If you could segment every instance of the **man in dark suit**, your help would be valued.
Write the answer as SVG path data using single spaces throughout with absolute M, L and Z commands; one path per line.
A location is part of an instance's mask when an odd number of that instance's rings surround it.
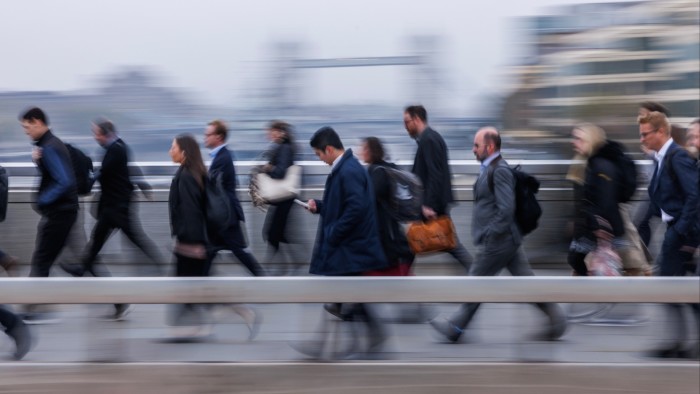
M 91 238 L 82 256 L 80 265 L 61 264 L 62 268 L 71 275 L 81 277 L 87 272 L 96 277 L 102 276 L 107 277 L 112 276 L 105 266 L 97 264 L 97 256 L 113 232 L 118 229 L 152 261 L 156 266 L 163 263 L 163 259 L 153 241 L 146 235 L 133 211 L 132 202 L 132 194 L 134 187 L 130 178 L 128 166 L 130 151 L 127 145 L 117 134 L 116 128 L 112 122 L 106 119 L 98 119 L 93 122 L 91 129 L 95 140 L 105 151 L 101 166 L 94 179 L 100 182 L 101 192 L 97 208 L 97 220 L 92 232 Z M 110 320 L 121 321 L 130 310 L 129 304 L 115 304 L 115 314 L 105 317 Z
M 504 267 L 514 276 L 534 276 L 522 246 L 522 236 L 515 219 L 515 190 L 516 182 L 513 172 L 500 154 L 501 138 L 496 129 L 488 127 L 479 130 L 474 137 L 473 153 L 482 164 L 480 174 L 474 186 L 474 204 L 472 216 L 472 235 L 474 244 L 479 247 L 479 253 L 469 272 L 469 276 L 497 276 Z M 432 320 L 431 325 L 450 342 L 457 342 L 479 307 L 480 303 L 468 303 L 462 305 L 461 309 L 447 320 Z M 546 331 L 538 335 L 538 339 L 555 340 L 562 336 L 567 328 L 566 319 L 560 307 L 555 304 L 538 303 L 535 305 L 549 317 L 550 325 Z M 493 176 L 493 188 L 489 187 L 488 177 Z
M 415 139 L 418 145 L 412 171 L 423 183 L 424 191 L 424 198 L 422 212 L 424 219 L 432 219 L 444 215 L 449 215 L 449 205 L 455 201 L 452 192 L 451 176 L 448 161 L 448 150 L 444 140 L 440 134 L 427 125 L 427 113 L 424 107 L 420 105 L 406 107 L 403 114 L 405 127 L 410 137 Z M 472 261 L 472 257 L 464 246 L 458 240 L 456 249 L 447 251 L 468 271 Z
M 698 219 L 697 213 L 698 205 L 698 171 L 694 161 L 685 150 L 671 139 L 671 126 L 666 116 L 659 112 L 651 112 L 638 118 L 641 144 L 647 149 L 655 151 L 656 167 L 648 188 L 650 199 L 648 216 L 658 216 L 667 226 L 657 263 L 659 276 L 685 276 L 684 264 L 692 259 L 693 248 L 688 245 L 697 245 Z M 684 357 L 695 353 L 690 349 L 684 348 L 687 337 L 686 325 L 683 319 L 682 305 L 672 303 L 669 308 L 674 338 L 671 345 L 649 352 L 652 357 Z
M 241 205 L 236 193 L 236 175 L 231 152 L 225 147 L 228 134 L 228 128 L 222 120 L 214 120 L 208 124 L 204 134 L 204 145 L 211 150 L 209 154 L 212 159 L 209 169 L 209 177 L 220 176 L 229 197 L 232 210 L 232 216 L 229 228 L 218 233 L 210 234 L 212 247 L 209 258 L 209 266 L 215 257 L 217 252 L 221 250 L 230 250 L 249 271 L 255 276 L 265 276 L 265 272 L 248 248 L 243 227 L 245 219 Z

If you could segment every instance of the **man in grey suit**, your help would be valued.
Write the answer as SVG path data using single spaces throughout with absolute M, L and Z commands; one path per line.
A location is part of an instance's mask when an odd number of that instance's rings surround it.
M 469 272 L 470 276 L 496 276 L 505 267 L 513 276 L 530 276 L 534 275 L 521 245 L 522 236 L 515 220 L 515 191 L 516 181 L 513 173 L 500 153 L 501 139 L 497 129 L 490 127 L 479 129 L 474 138 L 473 152 L 481 164 L 481 172 L 474 186 L 474 201 L 472 227 L 473 244 L 479 248 L 477 257 Z M 457 342 L 479 307 L 480 303 L 468 303 L 462 305 L 459 311 L 448 319 L 432 320 L 431 325 L 450 342 Z M 538 335 L 538 339 L 555 340 L 562 336 L 568 324 L 561 308 L 555 304 L 539 303 L 535 305 L 548 316 L 550 324 L 548 329 Z M 493 187 L 489 186 L 489 176 L 493 177 Z

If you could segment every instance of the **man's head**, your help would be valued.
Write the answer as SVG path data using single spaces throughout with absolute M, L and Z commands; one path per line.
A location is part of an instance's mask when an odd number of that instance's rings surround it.
M 204 144 L 206 148 L 212 149 L 224 144 L 227 138 L 228 133 L 228 129 L 226 123 L 221 120 L 216 119 L 210 122 L 205 130 L 204 135 Z
M 344 148 L 340 138 L 333 128 L 327 126 L 321 128 L 315 132 L 310 141 L 310 145 L 320 160 L 329 165 L 332 165 L 336 158 L 344 153 Z
M 48 118 L 44 112 L 38 107 L 32 107 L 23 112 L 19 117 L 19 120 L 26 133 L 32 140 L 37 141 L 48 131 Z
M 91 128 L 93 133 L 94 138 L 100 146 L 104 146 L 116 136 L 116 130 L 114 125 L 111 121 L 101 118 L 94 121 Z
M 686 147 L 698 157 L 698 154 L 700 154 L 700 117 L 691 122 L 687 130 L 686 139 Z
M 638 115 L 640 117 L 646 116 L 649 112 L 660 112 L 670 119 L 671 114 L 667 107 L 666 107 L 660 103 L 653 101 L 646 101 L 639 104 Z
M 494 127 L 485 127 L 478 130 L 474 138 L 473 152 L 478 161 L 482 162 L 495 152 L 500 151 L 501 145 L 501 140 L 500 135 Z
M 653 111 L 644 116 L 640 116 L 638 119 L 640 136 L 640 142 L 644 148 L 658 152 L 670 138 L 670 124 L 667 117 L 662 113 L 657 111 Z
M 405 108 L 403 116 L 404 116 L 404 124 L 407 131 L 410 137 L 416 138 L 424 131 L 427 126 L 427 112 L 422 105 L 413 105 Z

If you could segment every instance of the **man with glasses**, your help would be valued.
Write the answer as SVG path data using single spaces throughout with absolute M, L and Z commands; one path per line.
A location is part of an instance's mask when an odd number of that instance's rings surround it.
M 658 216 L 667 226 L 662 245 L 657 261 L 658 276 L 685 276 L 684 263 L 692 258 L 692 250 L 688 250 L 687 245 L 697 240 L 698 222 L 697 212 L 698 204 L 698 195 L 697 170 L 695 163 L 686 150 L 674 142 L 671 136 L 671 126 L 666 116 L 662 112 L 653 111 L 638 118 L 640 142 L 647 149 L 655 151 L 656 167 L 648 188 L 650 199 L 648 216 Z M 687 336 L 686 327 L 683 317 L 682 305 L 672 303 L 669 307 L 672 326 L 670 331 L 675 336 L 671 345 L 649 352 L 652 357 L 672 358 L 693 356 L 694 350 L 683 347 Z

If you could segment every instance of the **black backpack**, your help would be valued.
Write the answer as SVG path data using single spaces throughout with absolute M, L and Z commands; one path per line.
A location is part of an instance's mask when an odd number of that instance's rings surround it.
M 75 176 L 77 187 L 77 193 L 80 195 L 86 195 L 90 193 L 94 182 L 93 165 L 92 160 L 79 149 L 71 144 L 66 143 L 65 145 L 69 152 Z
M 205 186 L 205 208 L 207 225 L 208 229 L 218 235 L 224 232 L 231 225 L 232 209 L 229 197 L 223 184 L 221 173 L 215 173 L 206 179 Z
M 613 141 L 608 141 L 608 144 L 613 144 L 619 152 L 614 161 L 618 169 L 619 178 L 617 184 L 617 198 L 619 203 L 625 203 L 631 200 L 637 189 L 637 170 L 634 161 L 626 154 L 622 145 Z
M 515 208 L 515 219 L 522 235 L 524 236 L 535 230 L 538 226 L 538 222 L 542 214 L 542 209 L 535 195 L 539 192 L 540 182 L 533 176 L 520 170 L 520 165 L 513 168 L 509 168 L 513 174 L 516 182 L 514 191 L 516 207 Z M 491 192 L 494 193 L 494 186 L 493 173 L 496 168 L 490 168 L 488 175 L 488 185 Z
M 385 172 L 390 189 L 387 211 L 391 217 L 398 221 L 414 221 L 421 219 L 423 199 L 423 187 L 419 178 L 413 173 L 403 170 L 386 166 L 377 166 Z
M 9 188 L 9 182 L 8 175 L 5 169 L 0 165 L 0 222 L 5 221 L 8 206 Z

